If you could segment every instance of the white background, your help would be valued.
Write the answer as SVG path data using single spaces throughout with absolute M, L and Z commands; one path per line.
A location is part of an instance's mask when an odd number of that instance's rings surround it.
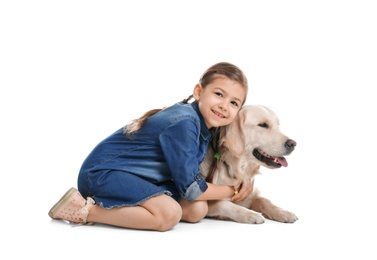
M 0 2 L 1 170 L 1 254 L 1 259 L 39 258 L 64 259 L 173 259 L 338 259 L 345 257 L 352 259 L 376 259 L 376 144 L 376 114 L 375 94 L 377 83 L 377 8 L 373 1 L 238 1 L 166 1 L 4 1 Z M 86 156 L 100 140 L 149 109 L 170 105 L 188 96 L 204 70 L 218 61 L 228 61 L 242 68 L 251 83 L 247 103 L 269 105 L 279 116 L 282 130 L 298 143 L 296 151 L 288 158 L 289 167 L 277 170 L 262 169 L 263 174 L 256 179 L 264 195 L 280 206 L 297 214 L 299 220 L 293 224 L 284 224 L 268 221 L 261 225 L 250 225 L 206 219 L 197 224 L 180 223 L 172 230 L 164 233 L 123 229 L 101 225 L 73 227 L 63 222 L 50 220 L 47 212 L 69 187 L 75 186 L 78 170 Z

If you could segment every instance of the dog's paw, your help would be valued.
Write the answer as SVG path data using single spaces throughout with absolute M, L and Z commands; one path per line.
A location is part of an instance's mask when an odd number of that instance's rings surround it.
M 266 217 L 272 220 L 273 220 L 284 223 L 292 223 L 299 219 L 298 218 L 295 214 L 286 210 L 280 209 L 274 212 L 273 212 L 267 216 Z
M 265 222 L 265 219 L 262 214 L 255 212 L 249 212 L 246 214 L 241 214 L 237 220 L 237 222 L 251 224 L 261 224 Z

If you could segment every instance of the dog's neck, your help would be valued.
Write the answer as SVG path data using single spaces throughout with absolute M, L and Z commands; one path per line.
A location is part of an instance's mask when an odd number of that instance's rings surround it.
M 223 151 L 222 152 L 222 157 L 220 154 L 220 161 L 227 166 L 229 174 L 232 178 L 242 181 L 246 179 L 250 179 L 254 178 L 255 175 L 259 174 L 260 165 L 255 164 L 251 160 L 255 159 L 252 156 L 247 156 L 246 152 L 241 158 L 233 155 L 228 151 L 230 150 L 225 150 Z M 253 159 L 250 160 L 249 158 L 253 158 Z

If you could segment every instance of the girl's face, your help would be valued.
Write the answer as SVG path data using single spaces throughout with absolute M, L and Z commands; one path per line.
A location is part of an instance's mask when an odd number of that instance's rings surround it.
M 245 100 L 246 94 L 244 87 L 239 83 L 224 76 L 220 76 L 204 88 L 199 84 L 196 85 L 193 93 L 194 97 L 198 103 L 199 109 L 203 117 L 208 128 L 223 126 L 230 124 L 233 121 Z

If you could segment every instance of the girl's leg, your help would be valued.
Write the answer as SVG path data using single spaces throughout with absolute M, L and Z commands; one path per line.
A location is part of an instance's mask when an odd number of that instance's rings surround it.
M 180 204 L 182 208 L 182 217 L 181 221 L 183 221 L 193 223 L 199 222 L 201 220 L 207 215 L 208 211 L 208 205 L 207 201 L 199 201 L 189 202 L 186 200 L 182 199 L 180 203 Z
M 163 194 L 149 199 L 145 202 L 138 206 L 125 207 L 106 209 L 96 205 L 92 207 L 88 215 L 87 222 L 107 224 L 126 228 L 147 230 L 166 231 L 174 227 L 180 220 L 182 216 L 182 209 L 178 203 L 174 199 L 167 195 Z

